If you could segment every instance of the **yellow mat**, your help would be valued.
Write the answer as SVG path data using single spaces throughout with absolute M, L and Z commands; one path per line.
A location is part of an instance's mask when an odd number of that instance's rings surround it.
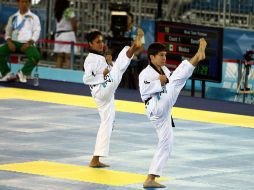
M 121 186 L 133 184 L 138 183 L 143 183 L 146 178 L 146 175 L 116 171 L 104 169 L 92 168 L 86 166 L 82 166 L 66 164 L 53 162 L 43 161 L 33 161 L 35 162 L 16 163 L 10 164 L 0 165 L 0 170 L 19 172 L 28 174 L 32 174 L 63 179 L 79 181 L 86 182 L 102 184 L 107 185 L 117 186 Z M 167 178 L 161 178 L 158 180 L 170 180 Z
M 0 88 L 0 99 L 17 99 L 37 101 L 44 102 L 62 104 L 67 105 L 84 107 L 91 108 L 96 108 L 96 104 L 92 98 L 87 96 L 74 95 L 59 93 L 32 90 L 13 88 Z M 173 107 L 173 114 L 174 118 L 178 118 L 181 119 L 201 122 L 221 124 L 233 126 L 238 126 L 243 127 L 254 128 L 254 117 L 250 116 L 223 113 L 207 111 L 199 110 L 185 108 L 181 108 Z M 144 114 L 145 112 L 144 104 L 139 102 L 135 102 L 119 100 L 116 100 L 115 103 L 116 107 L 116 111 L 126 112 L 131 113 L 140 114 Z

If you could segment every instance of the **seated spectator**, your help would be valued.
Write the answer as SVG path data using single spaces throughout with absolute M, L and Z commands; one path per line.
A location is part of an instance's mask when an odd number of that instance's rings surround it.
M 6 43 L 0 47 L 0 81 L 8 81 L 13 79 L 13 75 L 7 63 L 9 55 L 13 53 L 23 53 L 28 57 L 27 61 L 21 70 L 16 75 L 18 80 L 23 83 L 27 83 L 27 76 L 30 76 L 33 69 L 38 63 L 40 59 L 40 54 L 34 44 L 39 39 L 41 28 L 40 21 L 37 15 L 31 12 L 29 8 L 32 0 L 17 0 L 19 8 L 18 12 L 10 16 L 6 28 L 6 32 L 5 37 Z

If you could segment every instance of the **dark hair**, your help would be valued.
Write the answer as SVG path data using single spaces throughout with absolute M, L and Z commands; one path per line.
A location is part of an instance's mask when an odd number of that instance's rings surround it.
M 157 42 L 153 43 L 148 47 L 148 57 L 149 61 L 151 61 L 150 59 L 150 55 L 154 55 L 154 56 L 158 54 L 158 53 L 163 51 L 167 51 L 167 49 L 165 45 L 161 43 Z
M 135 22 L 134 21 L 134 16 L 131 12 L 127 12 L 127 15 L 131 17 L 131 23 Z
M 90 42 L 91 42 L 99 36 L 103 36 L 101 32 L 96 30 L 97 31 L 93 31 L 87 34 L 86 37 L 87 41 Z
M 55 17 L 58 22 L 62 19 L 63 14 L 65 10 L 65 9 L 69 8 L 70 4 L 71 3 L 67 0 L 56 0 L 54 9 Z

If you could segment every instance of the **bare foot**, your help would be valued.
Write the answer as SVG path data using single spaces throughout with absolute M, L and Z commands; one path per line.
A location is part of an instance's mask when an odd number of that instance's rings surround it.
M 137 35 L 135 39 L 134 40 L 134 41 L 131 46 L 126 53 L 126 54 L 128 58 L 132 58 L 132 56 L 136 53 L 137 53 L 142 50 L 143 46 L 143 42 L 141 42 L 145 40 L 142 40 L 142 39 L 144 35 L 144 33 L 142 29 L 140 27 L 137 32 Z
M 89 165 L 90 167 L 99 168 L 109 167 L 110 166 L 101 162 L 100 161 L 100 156 L 93 156 L 92 160 L 91 160 Z
M 89 167 L 97 168 L 101 168 L 108 167 L 110 166 L 101 162 L 90 162 Z
M 204 60 L 206 56 L 205 55 L 205 51 L 207 44 L 207 43 L 204 38 L 201 38 L 199 43 L 199 47 L 197 55 L 198 57 L 198 61 Z
M 153 180 L 146 180 L 143 185 L 144 188 L 165 188 L 166 186 L 159 183 Z
M 135 37 L 133 45 L 134 45 L 134 47 L 138 49 L 138 48 L 142 47 L 142 46 L 144 42 L 143 43 L 142 39 L 144 35 L 144 31 L 140 28 L 138 28 L 137 32 L 137 36 Z

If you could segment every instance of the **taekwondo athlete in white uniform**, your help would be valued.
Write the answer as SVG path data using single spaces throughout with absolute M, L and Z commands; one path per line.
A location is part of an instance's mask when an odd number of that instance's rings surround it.
M 126 46 L 122 49 L 112 67 L 111 70 L 105 59 L 106 58 L 102 55 L 104 46 L 102 33 L 98 31 L 93 31 L 87 35 L 88 44 L 89 42 L 90 51 L 84 63 L 84 74 L 83 79 L 84 83 L 90 87 L 92 96 L 96 103 L 99 113 L 101 121 L 97 136 L 95 148 L 92 160 L 90 162 L 89 167 L 108 167 L 109 165 L 100 162 L 100 157 L 104 157 L 108 156 L 109 152 L 109 146 L 115 115 L 114 95 L 117 88 L 121 80 L 123 74 L 127 68 L 134 54 L 139 51 L 142 46 L 141 39 L 144 34 L 142 30 L 140 30 L 136 38 L 130 47 Z
M 164 167 L 169 157 L 172 150 L 173 140 L 173 136 L 171 112 L 181 90 L 184 86 L 187 80 L 192 74 L 198 62 L 205 59 L 205 50 L 207 43 L 202 37 L 199 41 L 199 47 L 197 53 L 189 61 L 185 60 L 177 67 L 172 74 L 165 65 L 166 63 L 166 59 L 167 49 L 162 43 L 154 43 L 149 46 L 148 53 L 149 65 L 139 74 L 139 85 L 141 97 L 145 104 L 147 117 L 155 128 L 159 140 L 149 171 L 147 178 L 143 185 L 144 188 L 164 188 L 165 186 L 155 181 L 155 178 L 161 176 L 163 167 Z

